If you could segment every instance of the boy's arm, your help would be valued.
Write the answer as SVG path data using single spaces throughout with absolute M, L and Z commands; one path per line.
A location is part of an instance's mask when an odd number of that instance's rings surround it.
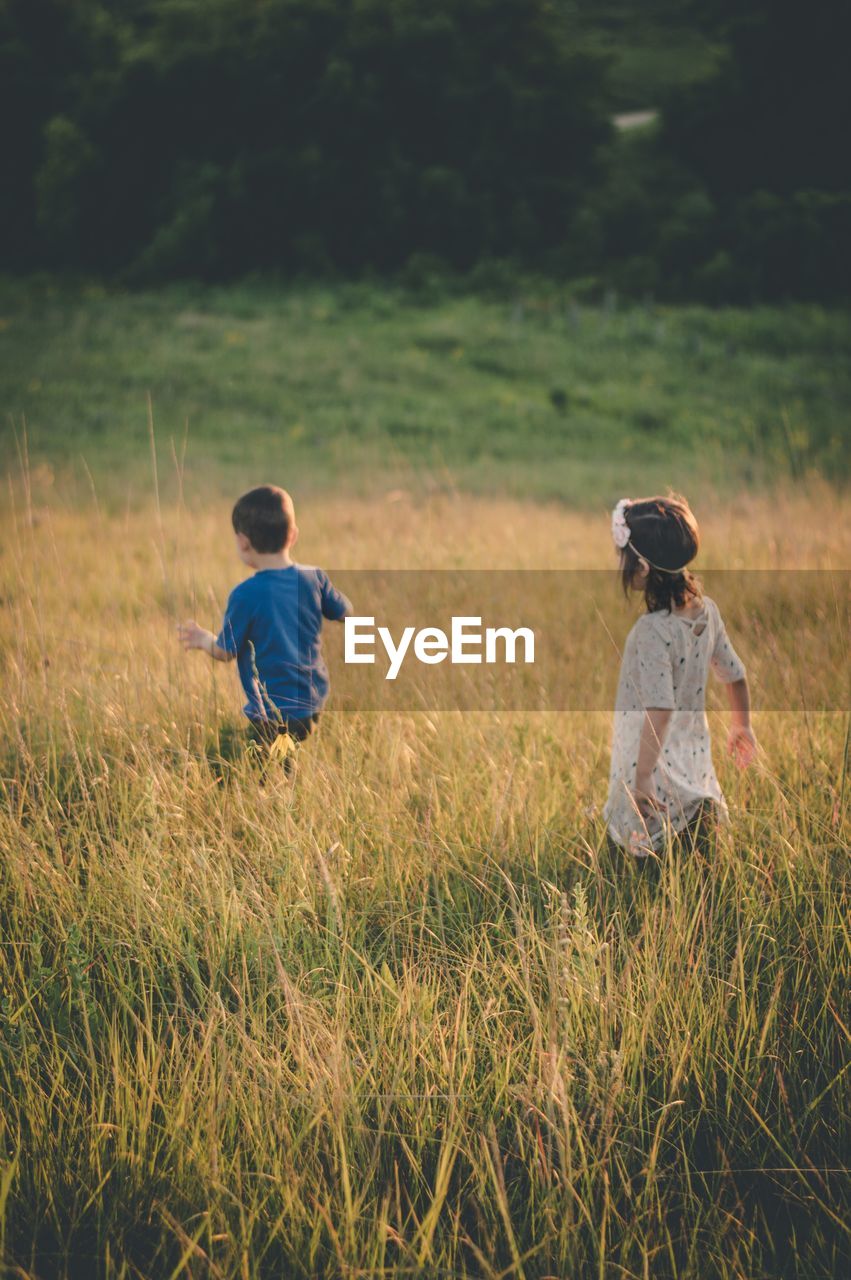
M 652 786 L 652 774 L 657 762 L 672 714 L 671 709 L 655 708 L 650 707 L 646 711 L 641 733 L 633 794 L 639 806 L 658 808 L 659 803 Z
M 327 620 L 340 621 L 354 612 L 351 603 L 345 595 L 334 587 L 326 573 L 321 572 L 320 581 L 321 588 L 322 614 Z
M 757 752 L 757 741 L 750 722 L 750 696 L 747 678 L 744 674 L 742 677 L 727 684 L 727 688 L 731 711 L 731 724 L 728 736 L 727 746 L 729 754 L 733 756 L 740 767 L 745 768 L 753 762 Z
M 237 654 L 229 652 L 218 645 L 214 633 L 201 627 L 193 619 L 182 624 L 178 628 L 179 638 L 185 650 L 199 649 L 205 652 L 216 661 L 229 662 L 235 658 Z

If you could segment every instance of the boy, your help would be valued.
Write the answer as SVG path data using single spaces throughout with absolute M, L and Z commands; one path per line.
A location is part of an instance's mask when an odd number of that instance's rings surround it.
M 238 556 L 256 572 L 231 591 L 219 636 L 188 620 L 177 629 L 185 649 L 202 649 L 216 661 L 229 662 L 236 658 L 241 681 L 248 700 L 244 708 L 253 741 L 284 753 L 288 772 L 295 744 L 310 736 L 329 694 L 329 680 L 320 642 L 322 619 L 341 620 L 352 611 L 348 599 L 335 589 L 323 570 L 294 563 L 290 554 L 298 536 L 292 499 L 284 489 L 264 484 L 242 495 L 233 508 L 232 519 Z

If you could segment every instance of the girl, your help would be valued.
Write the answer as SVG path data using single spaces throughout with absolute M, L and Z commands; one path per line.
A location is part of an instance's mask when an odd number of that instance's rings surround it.
M 604 811 L 611 840 L 640 859 L 664 849 L 670 831 L 694 840 L 726 815 L 726 806 L 712 763 L 708 722 L 704 707 L 709 667 L 727 685 L 732 715 L 727 748 L 742 768 L 752 762 L 758 746 L 750 723 L 750 696 L 744 666 L 732 647 L 715 602 L 702 595 L 701 586 L 687 568 L 698 552 L 700 531 L 687 502 L 677 495 L 635 501 L 621 499 L 612 513 L 612 535 L 620 556 L 621 577 L 625 595 L 631 590 L 643 592 L 647 611 L 633 626 L 624 649 L 615 711 L 609 795 Z

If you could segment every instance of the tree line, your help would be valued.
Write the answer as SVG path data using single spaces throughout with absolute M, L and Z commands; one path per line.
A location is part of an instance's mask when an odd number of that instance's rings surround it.
M 4 199 L 0 204 L 0 262 L 5 270 L 74 270 L 145 282 L 181 276 L 222 279 L 252 271 L 317 274 L 400 271 L 413 259 L 460 271 L 491 260 L 673 296 L 727 298 L 847 296 L 850 287 L 844 250 L 851 227 L 851 181 L 840 131 L 850 106 L 844 51 L 845 7 L 834 0 L 815 0 L 805 12 L 787 1 L 653 0 L 621 6 L 626 16 L 655 6 L 683 21 L 710 24 L 725 51 L 710 75 L 666 96 L 659 126 L 633 137 L 616 137 L 607 108 L 607 62 L 587 39 L 594 7 L 579 0 L 74 0 L 0 0 L 0 110 L 4 123 Z

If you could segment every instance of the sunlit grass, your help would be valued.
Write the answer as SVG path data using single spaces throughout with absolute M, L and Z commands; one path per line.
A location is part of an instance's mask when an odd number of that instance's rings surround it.
M 10 1274 L 32 1277 L 529 1276 L 840 1276 L 848 1256 L 848 714 L 756 713 L 764 754 L 754 773 L 740 776 L 718 755 L 733 818 L 710 865 L 676 853 L 655 882 L 607 851 L 597 812 L 605 793 L 609 723 L 605 714 L 325 716 L 320 734 L 302 749 L 295 785 L 279 777 L 261 789 L 251 762 L 233 748 L 240 702 L 234 674 L 178 652 L 173 621 L 191 611 L 211 625 L 239 570 L 231 548 L 227 508 L 71 509 L 37 476 L 28 491 L 14 478 L 4 516 L 0 848 L 0 1233 Z M 350 567 L 585 567 L 611 564 L 606 520 L 539 505 L 393 493 L 388 498 L 313 500 L 299 507 L 304 559 Z M 708 505 L 700 513 L 707 564 L 774 568 L 848 565 L 846 503 L 819 489 Z

